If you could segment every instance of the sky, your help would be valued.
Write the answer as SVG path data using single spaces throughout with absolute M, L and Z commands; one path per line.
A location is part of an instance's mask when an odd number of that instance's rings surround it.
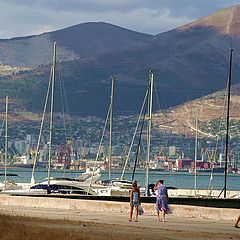
M 240 0 L 150 0 L 0 0 L 0 39 L 40 34 L 46 32 L 57 30 L 85 22 L 106 22 L 136 31 L 154 35 L 180 26 L 220 10 L 240 3 Z

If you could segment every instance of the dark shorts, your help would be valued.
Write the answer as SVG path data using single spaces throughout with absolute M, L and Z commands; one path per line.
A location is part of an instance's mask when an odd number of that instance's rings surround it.
M 132 201 L 131 204 L 132 207 L 136 207 L 140 205 L 139 202 L 140 201 Z

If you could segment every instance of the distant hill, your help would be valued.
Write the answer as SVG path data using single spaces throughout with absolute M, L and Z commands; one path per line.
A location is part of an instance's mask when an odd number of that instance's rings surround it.
M 7 93 L 25 104 L 28 110 L 37 111 L 41 108 L 48 78 L 50 66 L 45 64 L 51 62 L 52 48 L 52 42 L 57 41 L 59 48 L 59 57 L 62 61 L 61 66 L 61 75 L 64 81 L 69 101 L 70 110 L 73 114 L 86 115 L 105 115 L 110 96 L 110 75 L 116 75 L 115 104 L 116 114 L 138 113 L 146 88 L 149 69 L 152 68 L 155 74 L 155 86 L 157 90 L 157 95 L 154 108 L 156 110 L 178 105 L 188 100 L 195 99 L 225 88 L 227 80 L 230 48 L 234 46 L 233 83 L 237 83 L 239 78 L 240 56 L 237 51 L 240 47 L 240 5 L 235 6 L 221 11 L 173 30 L 153 36 L 139 33 L 104 23 L 89 23 L 77 25 L 69 28 L 36 36 L 4 40 L 0 40 L 0 60 L 12 66 L 30 66 L 36 68 L 30 72 L 25 72 L 0 80 L 0 96 L 4 97 Z
M 40 65 L 51 63 L 52 57 L 52 46 L 54 41 L 58 42 L 59 52 L 59 58 L 63 61 L 67 61 L 76 59 L 93 58 L 98 55 L 104 53 L 114 50 L 124 48 L 137 41 L 143 41 L 152 36 L 145 34 L 136 32 L 106 23 L 102 22 L 91 22 L 77 25 L 56 31 L 32 36 L 15 38 L 4 40 L 0 40 L 0 60 L 5 64 L 13 66 L 36 67 Z
M 240 56 L 237 51 L 240 46 L 240 4 L 231 8 L 216 13 L 207 17 L 181 27 L 164 33 L 161 33 L 149 39 L 147 43 L 133 47 L 118 53 L 109 54 L 101 58 L 101 62 L 115 70 L 120 69 L 123 71 L 119 73 L 119 78 L 125 82 L 134 82 L 138 84 L 143 83 L 144 75 L 150 67 L 154 70 L 156 77 L 156 85 L 159 90 L 160 101 L 163 108 L 176 105 L 184 101 L 200 97 L 224 88 L 226 85 L 228 70 L 230 48 L 235 47 L 233 73 L 234 83 L 239 79 Z

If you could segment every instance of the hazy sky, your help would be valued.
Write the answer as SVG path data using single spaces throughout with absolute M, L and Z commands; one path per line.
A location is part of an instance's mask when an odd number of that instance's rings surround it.
M 0 39 L 37 34 L 60 29 L 81 23 L 87 22 L 100 21 L 111 23 L 122 27 L 150 34 L 156 34 L 182 25 L 196 19 L 200 18 L 227 7 L 240 3 L 240 1 L 234 0 L 0 0 Z

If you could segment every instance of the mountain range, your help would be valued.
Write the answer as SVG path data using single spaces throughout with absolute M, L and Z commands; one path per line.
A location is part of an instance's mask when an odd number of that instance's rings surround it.
M 157 110 L 174 106 L 182 103 L 188 100 L 195 99 L 225 88 L 227 81 L 230 49 L 234 48 L 233 73 L 233 83 L 237 83 L 240 66 L 240 57 L 237 51 L 240 46 L 240 5 L 236 5 L 170 31 L 158 34 L 154 36 L 136 32 L 106 23 L 100 22 L 85 23 L 60 30 L 39 35 L 0 40 L 0 61 L 4 64 L 16 67 L 29 68 L 29 70 L 2 77 L 0 81 L 0 97 L 4 98 L 7 94 L 21 104 L 21 108 L 16 107 L 16 109 L 26 109 L 30 111 L 41 112 L 49 76 L 53 42 L 57 41 L 58 58 L 61 62 L 59 68 L 64 84 L 70 112 L 75 115 L 90 115 L 105 116 L 108 107 L 111 84 L 111 76 L 115 76 L 116 80 L 115 93 L 115 114 L 123 114 L 138 113 L 147 87 L 149 69 L 154 71 L 156 91 L 154 109 Z M 56 86 L 57 112 L 61 107 L 60 95 L 60 87 Z

